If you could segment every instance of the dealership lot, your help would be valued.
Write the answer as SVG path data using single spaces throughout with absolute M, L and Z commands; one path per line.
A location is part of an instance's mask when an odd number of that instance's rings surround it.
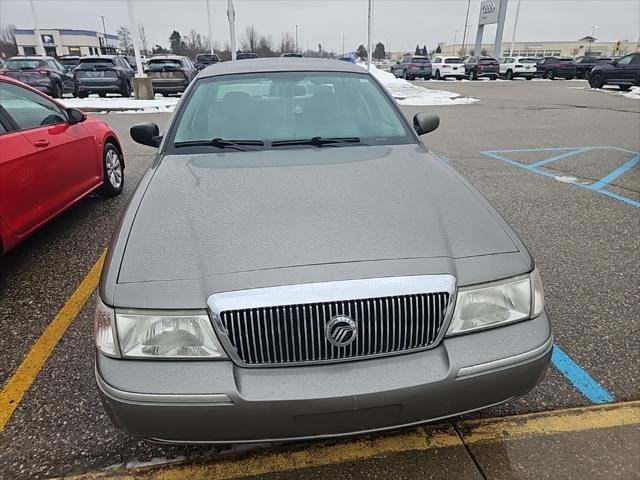
M 622 402 L 640 399 L 636 349 L 640 311 L 640 281 L 637 268 L 640 258 L 640 226 L 637 203 L 640 198 L 640 165 L 634 160 L 640 153 L 640 101 L 583 89 L 588 84 L 579 81 L 483 82 L 415 82 L 420 86 L 444 89 L 482 100 L 476 104 L 434 107 L 402 107 L 407 117 L 424 110 L 440 114 L 441 128 L 424 139 L 444 161 L 448 161 L 480 191 L 512 225 L 532 251 L 545 282 L 548 312 L 554 324 L 558 350 L 545 380 L 529 394 L 504 405 L 468 417 L 472 419 L 550 411 L 605 402 Z M 26 478 L 85 473 L 113 466 L 134 466 L 152 459 L 181 459 L 185 457 L 215 457 L 227 447 L 166 447 L 135 440 L 114 429 L 104 414 L 93 385 L 93 294 L 76 316 L 73 306 L 63 309 L 76 290 L 104 250 L 120 213 L 152 158 L 154 150 L 132 143 L 127 134 L 131 124 L 150 120 L 164 126 L 168 114 L 109 115 L 104 116 L 123 141 L 127 165 L 125 194 L 113 200 L 90 198 L 52 222 L 0 261 L 0 323 L 5 333 L 0 338 L 0 381 L 5 386 L 54 317 L 71 324 L 48 360 L 35 354 L 32 368 L 41 371 L 0 434 L 0 478 Z M 536 447 L 523 441 L 520 448 L 506 448 L 489 460 L 482 447 L 453 446 L 445 453 L 424 448 L 424 456 L 397 448 L 394 455 L 370 463 L 366 470 L 354 466 L 358 456 L 334 456 L 352 463 L 330 467 L 305 470 L 304 478 L 338 477 L 359 478 L 397 471 L 412 479 L 422 470 L 458 462 L 462 470 L 450 473 L 466 479 L 479 474 L 471 456 L 489 478 L 509 478 L 497 463 L 504 458 L 526 466 L 525 452 Z M 637 427 L 597 433 L 577 451 L 567 451 L 567 458 L 584 454 L 590 444 L 637 446 L 640 440 Z M 620 471 L 634 474 L 625 468 L 638 462 L 637 451 L 621 449 Z M 447 424 L 434 434 L 448 438 Z M 400 443 L 411 445 L 410 430 Z M 266 478 L 299 478 L 273 474 Z M 392 437 L 382 435 L 376 446 Z M 303 452 L 314 445 L 297 446 Z M 243 446 L 243 457 L 252 457 Z M 257 474 L 268 470 L 245 470 Z M 556 447 L 565 443 L 555 438 Z

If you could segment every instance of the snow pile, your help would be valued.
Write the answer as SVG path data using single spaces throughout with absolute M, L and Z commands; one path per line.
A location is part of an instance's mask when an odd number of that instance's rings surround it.
M 633 86 L 628 92 L 622 93 L 622 96 L 633 99 L 638 100 L 640 100 L 640 87 Z
M 476 103 L 479 99 L 463 96 L 452 92 L 421 87 L 415 85 L 388 72 L 379 69 L 372 64 L 370 72 L 380 83 L 382 83 L 392 96 L 397 99 L 399 104 L 404 105 L 424 106 L 433 105 L 456 105 Z M 366 69 L 366 64 L 360 62 L 358 65 Z
M 101 98 L 94 95 L 84 98 L 64 98 L 59 100 L 67 107 L 76 108 L 92 112 L 111 111 L 115 111 L 119 113 L 149 113 L 172 112 L 179 99 L 178 97 L 167 97 L 157 96 L 152 100 L 138 100 L 132 97 L 123 97 L 117 96 Z

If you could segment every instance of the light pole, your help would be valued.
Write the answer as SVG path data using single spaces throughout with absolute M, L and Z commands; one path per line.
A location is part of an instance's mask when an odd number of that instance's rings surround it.
M 133 39 L 133 45 L 136 62 L 137 72 L 136 77 L 141 78 L 146 77 L 143 72 L 143 70 L 140 53 L 139 46 L 139 37 L 138 30 L 136 27 L 134 12 L 132 2 L 132 0 L 127 0 L 127 4 L 129 16 L 129 25 L 130 29 Z
M 512 35 L 511 44 L 509 52 L 509 55 L 512 56 L 513 54 L 513 50 L 515 39 L 516 29 L 518 21 L 521 2 L 521 0 L 518 0 L 515 17 L 513 30 Z
M 454 31 L 454 40 L 452 48 L 452 55 L 455 55 L 455 47 L 457 36 L 458 31 L 456 28 Z
M 107 50 L 106 49 L 107 48 L 109 47 L 108 43 L 106 30 L 104 17 L 102 14 L 100 17 L 102 22 L 103 28 L 104 39 L 103 41 L 105 48 L 105 51 L 101 53 L 106 53 Z
M 236 53 L 235 30 L 235 12 L 233 6 L 233 0 L 228 0 L 228 6 L 227 13 L 229 24 L 230 30 L 231 54 L 232 60 L 236 60 Z
M 214 50 L 212 26 L 210 8 L 209 0 L 205 0 L 206 4 L 207 17 L 208 21 L 209 38 L 210 42 L 210 53 L 214 55 Z
M 345 32 L 342 32 L 342 57 L 344 57 L 345 53 Z
M 30 4 L 34 25 L 34 31 L 41 56 L 45 56 L 46 54 L 42 40 L 42 36 L 41 35 L 34 5 L 33 0 L 30 0 Z
M 371 38 L 372 22 L 373 0 L 368 0 L 368 30 L 367 53 L 367 69 L 370 70 L 371 63 L 372 57 L 372 47 Z
M 307 37 L 306 40 L 306 50 L 305 54 L 308 54 L 309 50 L 309 37 Z
M 296 24 L 295 27 L 295 50 L 294 50 L 297 54 L 298 48 L 298 26 L 300 26 Z
M 462 49 L 465 50 L 466 45 L 466 41 L 467 29 L 468 25 L 467 25 L 470 7 L 470 1 L 472 0 L 468 0 L 468 2 L 466 12 L 465 23 L 463 35 L 462 45 Z M 464 51 L 463 56 L 465 52 Z
M 595 36 L 595 30 L 599 27 L 596 25 L 594 25 L 592 26 L 591 39 L 589 43 L 589 48 L 588 53 L 591 53 L 592 44 L 594 43 L 595 39 L 594 34 Z

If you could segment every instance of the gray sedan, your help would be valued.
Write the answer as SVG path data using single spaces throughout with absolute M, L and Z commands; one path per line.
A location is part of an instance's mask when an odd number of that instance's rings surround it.
M 385 88 L 362 67 L 338 61 L 279 58 L 226 62 L 205 70 L 187 89 L 164 135 L 150 122 L 130 129 L 135 141 L 158 148 L 157 156 L 142 180 L 115 232 L 102 274 L 96 311 L 96 380 L 105 407 L 114 424 L 133 435 L 170 443 L 248 442 L 332 437 L 419 424 L 492 406 L 527 393 L 544 377 L 554 339 L 544 307 L 541 278 L 527 249 L 506 222 L 458 173 L 432 153 L 419 137 L 438 128 L 439 118 L 422 112 L 409 123 Z

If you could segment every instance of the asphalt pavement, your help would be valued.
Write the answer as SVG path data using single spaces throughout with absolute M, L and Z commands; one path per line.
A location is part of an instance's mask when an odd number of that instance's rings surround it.
M 409 118 L 419 111 L 435 112 L 441 116 L 441 126 L 424 140 L 443 160 L 449 162 L 479 190 L 514 227 L 534 255 L 544 280 L 548 312 L 554 325 L 556 343 L 579 370 L 556 364 L 537 388 L 522 398 L 468 417 L 474 419 L 552 411 L 595 404 L 584 387 L 576 384 L 576 371 L 583 372 L 616 403 L 640 399 L 637 354 L 640 311 L 640 281 L 637 268 L 640 258 L 640 225 L 637 206 L 632 203 L 640 198 L 640 166 L 636 165 L 613 177 L 602 190 L 615 193 L 615 197 L 587 187 L 624 166 L 640 149 L 640 102 L 611 93 L 588 90 L 584 81 L 447 82 L 414 83 L 478 98 L 481 102 L 468 105 L 401 108 Z M 134 466 L 153 459 L 212 458 L 229 451 L 229 447 L 185 447 L 156 445 L 126 436 L 111 425 L 100 404 L 93 381 L 93 296 L 78 314 L 0 435 L 0 479 L 17 479 L 79 474 L 111 467 Z M 114 199 L 89 198 L 64 213 L 0 260 L 0 384 L 6 382 L 105 249 L 117 220 L 154 154 L 153 149 L 132 143 L 127 131 L 134 122 L 154 121 L 163 129 L 169 114 L 114 114 L 100 115 L 115 129 L 123 143 L 126 161 L 124 194 Z M 424 473 L 434 468 L 443 473 L 451 462 L 469 466 L 469 475 L 451 470 L 446 478 L 523 478 L 544 459 L 529 457 L 507 476 L 505 460 L 530 449 L 568 450 L 554 458 L 560 478 L 587 478 L 579 475 L 587 445 L 605 443 L 621 452 L 620 468 L 600 461 L 602 478 L 633 478 L 637 473 L 640 437 L 637 427 L 611 430 L 572 442 L 557 436 L 546 445 L 523 442 L 497 453 L 478 447 L 443 451 L 417 457 L 415 452 L 402 452 L 360 465 L 356 460 L 342 466 L 315 467 L 295 476 L 277 473 L 259 478 L 388 478 L 397 471 L 397 478 L 430 478 Z M 534 168 L 529 166 L 559 155 L 566 157 Z

